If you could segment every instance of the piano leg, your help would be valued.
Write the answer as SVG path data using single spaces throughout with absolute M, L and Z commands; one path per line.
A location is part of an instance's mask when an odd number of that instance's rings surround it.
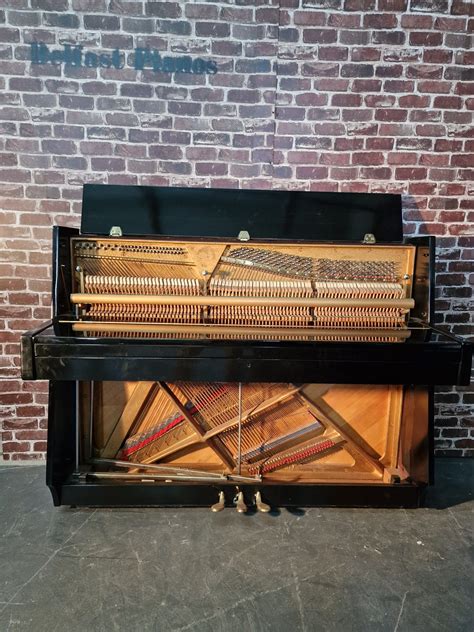
M 81 432 L 81 418 L 80 395 L 80 382 L 76 380 L 75 385 L 75 447 L 74 470 L 77 475 L 80 470 L 80 454 Z

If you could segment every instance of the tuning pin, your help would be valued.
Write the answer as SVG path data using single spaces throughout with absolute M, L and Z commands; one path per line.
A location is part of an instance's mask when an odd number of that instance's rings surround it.
M 222 511 L 225 507 L 225 498 L 224 493 L 225 492 L 221 491 L 219 493 L 219 497 L 218 502 L 212 505 L 211 507 L 211 511 L 216 513 Z
M 236 508 L 238 513 L 246 513 L 247 511 L 247 507 L 244 501 L 244 496 L 242 491 L 239 491 L 236 497 Z
M 269 505 L 262 501 L 261 493 L 259 490 L 255 495 L 255 501 L 257 508 L 258 511 L 263 513 L 267 513 L 271 511 L 271 507 Z

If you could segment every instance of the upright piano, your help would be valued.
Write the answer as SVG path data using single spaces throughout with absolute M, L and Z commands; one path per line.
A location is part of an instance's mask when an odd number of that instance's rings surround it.
M 46 479 L 56 505 L 117 506 L 208 506 L 217 512 L 230 505 L 241 511 L 304 506 L 420 506 L 427 486 L 433 483 L 433 386 L 469 384 L 472 345 L 433 323 L 434 237 L 403 238 L 400 195 L 259 190 L 242 190 L 85 185 L 80 229 L 53 227 L 53 320 L 22 336 L 22 371 L 24 380 L 50 380 Z

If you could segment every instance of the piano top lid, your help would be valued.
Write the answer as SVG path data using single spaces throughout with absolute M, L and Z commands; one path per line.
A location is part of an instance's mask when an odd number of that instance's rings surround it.
M 190 238 L 201 237 L 236 239 L 241 231 L 247 231 L 252 239 L 270 239 L 361 242 L 366 234 L 373 234 L 378 242 L 401 242 L 403 238 L 401 200 L 401 195 L 370 193 L 355 193 L 197 188 L 105 185 L 85 184 L 83 191 L 81 235 L 109 235 L 111 227 L 120 227 L 124 236 L 160 236 Z

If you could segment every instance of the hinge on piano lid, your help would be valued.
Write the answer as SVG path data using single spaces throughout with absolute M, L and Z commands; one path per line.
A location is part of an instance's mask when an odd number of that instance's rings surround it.
M 249 241 L 250 239 L 250 235 L 248 231 L 243 230 L 241 231 L 240 231 L 237 237 L 238 240 L 244 242 Z
M 366 233 L 368 234 L 365 234 L 362 243 L 365 244 L 374 244 L 376 243 L 376 239 L 374 234 L 370 233 Z
M 113 226 L 110 228 L 109 235 L 111 237 L 121 237 L 124 235 L 120 226 Z

